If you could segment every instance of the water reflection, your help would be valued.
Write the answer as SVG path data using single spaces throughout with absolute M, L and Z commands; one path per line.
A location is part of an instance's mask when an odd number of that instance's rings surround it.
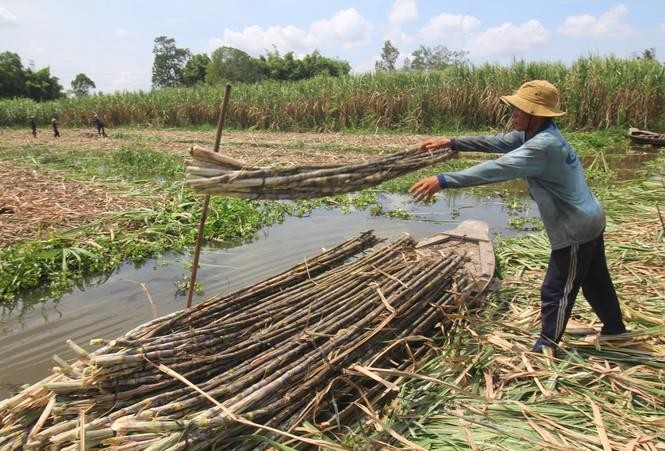
M 592 169 L 612 171 L 618 180 L 627 180 L 638 176 L 645 171 L 644 167 L 644 163 L 656 159 L 659 153 L 658 148 L 651 146 L 643 146 L 633 145 L 626 148 L 608 148 L 592 156 L 584 156 L 580 158 L 585 169 L 588 170 Z

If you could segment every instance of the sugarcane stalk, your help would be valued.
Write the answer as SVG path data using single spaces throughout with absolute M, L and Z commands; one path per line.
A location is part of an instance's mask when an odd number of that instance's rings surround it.
M 451 157 L 456 153 L 446 150 L 440 150 L 429 153 L 420 152 L 416 147 L 408 150 L 371 161 L 353 165 L 321 167 L 247 169 L 230 171 L 228 165 L 221 164 L 222 169 L 216 173 L 208 167 L 188 166 L 188 171 L 192 177 L 185 181 L 187 185 L 204 194 L 221 194 L 250 199 L 295 199 L 320 197 L 324 195 L 346 193 L 374 185 L 428 165 L 432 165 Z M 210 164 L 216 158 L 208 152 L 201 151 L 192 156 Z
M 52 419 L 76 415 L 83 403 L 95 403 L 86 420 L 84 438 L 90 442 L 132 449 L 149 447 L 183 449 L 182 432 L 187 430 L 193 449 L 208 443 L 217 443 L 235 434 L 252 433 L 254 426 L 238 423 L 237 414 L 278 427 L 290 427 L 314 409 L 333 409 L 326 399 L 316 405 L 309 403 L 312 393 L 319 393 L 331 379 L 343 376 L 344 369 L 355 362 L 400 362 L 396 368 L 405 369 L 429 349 L 425 346 L 411 350 L 405 343 L 416 334 L 427 334 L 445 311 L 453 311 L 463 298 L 449 290 L 463 259 L 455 254 L 439 256 L 433 259 L 412 256 L 414 240 L 405 238 L 362 256 L 350 263 L 340 264 L 376 239 L 349 241 L 346 246 L 324 254 L 255 287 L 224 297 L 202 303 L 188 312 L 168 315 L 162 323 L 153 321 L 114 340 L 103 342 L 104 348 L 88 354 L 88 359 L 72 365 L 80 376 L 70 381 L 61 376 L 33 392 L 40 401 L 50 388 L 65 395 L 53 409 Z M 75 421 L 64 419 L 42 430 L 29 442 L 38 449 L 48 442 L 60 449 L 76 447 L 79 430 Z M 197 385 L 224 407 L 211 406 L 210 400 L 188 386 L 183 387 L 174 379 L 164 378 L 146 359 L 156 362 L 172 362 L 178 373 Z M 362 376 L 346 375 L 376 402 L 391 396 L 384 387 Z M 336 388 L 340 419 L 357 411 L 353 408 L 354 388 Z M 28 407 L 30 398 L 25 396 L 12 402 L 21 409 Z M 470 283 L 459 279 L 457 289 L 463 292 Z M 17 429 L 11 439 L 16 441 L 25 432 Z M 234 303 L 243 307 L 240 313 L 232 311 Z M 385 381 L 396 381 L 400 378 L 387 376 Z

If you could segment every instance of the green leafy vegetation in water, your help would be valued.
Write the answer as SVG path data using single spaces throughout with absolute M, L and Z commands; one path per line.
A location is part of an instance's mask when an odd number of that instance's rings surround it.
M 201 201 L 188 193 L 175 187 L 174 197 L 152 209 L 145 208 L 102 218 L 96 222 L 64 233 L 54 234 L 32 241 L 17 244 L 0 252 L 0 302 L 9 303 L 16 302 L 25 291 L 47 284 L 50 296 L 57 297 L 70 290 L 74 281 L 86 275 L 110 271 L 124 261 L 139 262 L 168 250 L 180 252 L 194 244 L 201 212 Z M 283 220 L 285 215 L 293 212 L 292 206 L 284 203 L 260 203 L 229 198 L 214 198 L 211 203 L 204 233 L 207 240 L 251 240 L 260 228 Z

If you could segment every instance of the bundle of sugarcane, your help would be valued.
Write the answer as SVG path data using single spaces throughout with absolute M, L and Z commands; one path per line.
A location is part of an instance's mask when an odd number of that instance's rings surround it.
M 307 199 L 361 190 L 421 168 L 434 165 L 452 157 L 456 153 L 448 149 L 440 149 L 432 151 L 421 151 L 416 147 L 382 157 L 372 161 L 343 165 L 276 167 L 254 167 L 220 154 L 195 146 L 190 151 L 192 159 L 187 161 L 187 185 L 199 193 L 208 194 L 216 194 L 251 199 Z
M 237 441 L 237 437 L 259 433 L 270 439 L 281 439 L 306 419 L 325 429 L 339 427 L 359 413 L 358 402 L 366 409 L 376 409 L 395 392 L 403 371 L 413 370 L 429 351 L 428 340 L 438 322 L 445 327 L 448 314 L 456 312 L 464 297 L 459 295 L 474 283 L 461 273 L 464 257 L 450 251 L 436 257 L 418 252 L 409 236 L 342 265 L 342 260 L 376 241 L 371 234 L 365 234 L 302 265 L 258 285 L 147 324 L 89 354 L 73 345 L 83 359 L 70 367 L 63 363 L 58 378 L 51 378 L 0 404 L 0 416 L 6 434 L 0 447 L 38 449 L 47 448 L 78 449 L 83 439 L 88 446 L 112 446 L 118 449 L 202 449 L 214 445 L 247 450 L 257 446 Z M 374 366 L 390 367 L 395 373 L 379 376 L 371 371 Z M 300 437 L 304 441 L 317 445 L 316 439 Z

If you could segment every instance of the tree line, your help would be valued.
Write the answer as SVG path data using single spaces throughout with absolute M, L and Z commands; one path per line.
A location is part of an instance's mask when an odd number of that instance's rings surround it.
M 25 97 L 40 101 L 53 100 L 62 96 L 62 87 L 59 83 L 59 79 L 51 75 L 49 67 L 36 70 L 30 67 L 24 67 L 21 59 L 18 54 L 7 51 L 0 54 L 0 97 L 4 98 Z
M 318 75 L 339 76 L 348 75 L 350 68 L 349 62 L 324 57 L 317 50 L 299 59 L 291 51 L 281 55 L 276 48 L 258 57 L 253 57 L 241 50 L 233 47 L 223 46 L 215 50 L 209 58 L 207 54 L 192 54 L 189 49 L 177 47 L 175 40 L 165 36 L 155 37 L 153 50 L 154 58 L 152 73 L 152 87 L 188 87 L 203 83 L 215 84 L 225 82 L 236 82 L 253 83 L 265 80 L 297 81 L 314 77 Z M 451 50 L 444 46 L 427 47 L 422 45 L 404 60 L 401 69 L 409 71 L 426 71 L 443 69 L 454 64 L 467 64 L 467 52 Z M 380 60 L 375 63 L 375 70 L 380 71 L 388 71 L 397 70 L 399 51 L 388 39 L 384 44 Z
M 251 84 L 265 80 L 298 81 L 322 75 L 336 77 L 348 75 L 351 68 L 347 61 L 325 57 L 317 50 L 299 59 L 292 50 L 282 55 L 276 48 L 258 57 L 253 57 L 241 50 L 230 46 L 218 47 L 209 57 L 206 53 L 194 54 L 187 48 L 179 48 L 173 38 L 161 36 L 154 38 L 152 74 L 152 88 L 189 87 L 201 84 L 214 85 L 227 82 Z M 0 54 L 0 98 L 28 98 L 38 101 L 56 100 L 69 94 L 79 97 L 87 96 L 97 86 L 85 73 L 79 73 L 71 82 L 71 90 L 64 92 L 58 78 L 51 75 L 49 66 L 35 71 L 34 67 L 24 67 L 19 54 L 7 51 Z M 399 49 L 389 40 L 385 40 L 379 60 L 375 62 L 375 72 L 404 71 L 426 71 L 443 70 L 450 66 L 469 66 L 466 51 L 451 50 L 441 45 L 430 47 L 421 45 L 398 65 Z M 633 54 L 633 59 L 656 60 L 654 47 Z
M 276 49 L 256 58 L 239 49 L 226 46 L 216 49 L 210 57 L 206 54 L 192 54 L 189 49 L 177 47 L 174 39 L 163 36 L 155 38 L 153 52 L 152 82 L 153 88 L 188 87 L 203 83 L 212 84 L 231 82 L 253 83 L 267 79 L 297 81 L 321 75 L 337 76 L 348 75 L 351 68 L 348 62 L 324 57 L 317 50 L 298 59 L 292 51 L 281 55 Z M 77 97 L 87 96 L 96 87 L 95 82 L 83 73 L 79 73 L 71 82 L 71 91 L 65 92 L 57 77 L 51 75 L 49 66 L 35 71 L 32 67 L 25 67 L 19 55 L 11 52 L 0 53 L 0 98 L 28 98 L 38 101 L 54 100 L 64 97 L 69 93 Z
M 155 37 L 153 50 L 154 58 L 152 73 L 152 84 L 155 88 L 178 87 L 190 87 L 201 83 L 215 84 L 227 82 L 242 83 L 254 83 L 265 80 L 273 80 L 296 81 L 311 78 L 319 75 L 336 76 L 348 75 L 351 68 L 348 62 L 322 56 L 317 50 L 298 59 L 292 51 L 281 55 L 276 48 L 258 57 L 253 57 L 242 50 L 228 46 L 222 46 L 213 51 L 210 57 L 206 54 L 192 54 L 189 49 L 177 47 L 175 40 L 165 36 Z
M 35 71 L 32 67 L 25 67 L 19 55 L 12 52 L 7 51 L 0 54 L 0 98 L 28 98 L 38 101 L 54 100 L 66 96 L 62 86 L 59 82 L 59 78 L 51 75 L 49 66 Z M 71 83 L 71 93 L 78 97 L 88 95 L 90 90 L 95 88 L 95 83 L 86 75 L 80 72 Z

